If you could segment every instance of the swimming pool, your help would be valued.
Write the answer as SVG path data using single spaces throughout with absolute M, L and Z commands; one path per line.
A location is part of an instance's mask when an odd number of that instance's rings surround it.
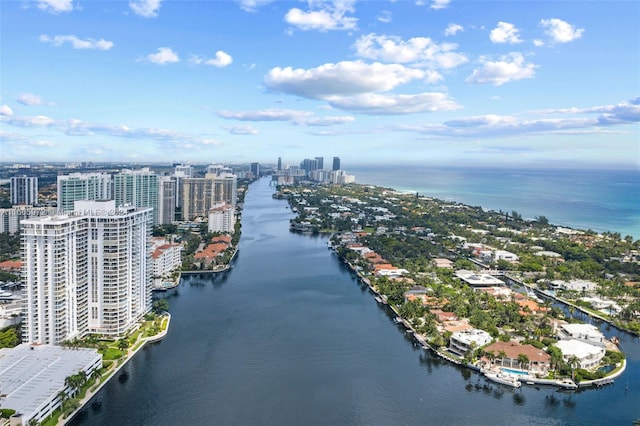
M 501 370 L 506 373 L 524 376 L 528 376 L 529 375 L 528 372 L 519 370 L 516 370 L 502 367 Z

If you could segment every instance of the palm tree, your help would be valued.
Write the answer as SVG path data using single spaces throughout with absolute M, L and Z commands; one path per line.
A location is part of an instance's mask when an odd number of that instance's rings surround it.
M 523 354 L 518 354 L 518 361 L 521 369 L 525 369 L 523 368 L 523 364 L 527 364 L 527 368 L 526 369 L 528 370 L 529 359 L 527 355 Z
M 501 350 L 498 355 L 501 359 L 501 366 L 504 366 L 504 361 L 506 357 L 506 352 L 503 350 Z
M 571 369 L 571 374 L 572 378 L 575 382 L 575 369 L 580 366 L 580 361 L 578 357 L 574 355 L 572 355 L 568 360 L 568 364 Z
M 125 338 L 121 338 L 118 342 L 118 348 L 122 351 L 124 352 L 129 347 L 129 343 L 127 339 Z

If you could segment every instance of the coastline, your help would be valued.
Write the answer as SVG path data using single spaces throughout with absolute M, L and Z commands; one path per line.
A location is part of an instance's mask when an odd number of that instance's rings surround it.
M 424 350 L 428 350 L 437 356 L 460 367 L 464 367 L 483 374 L 487 380 L 492 380 L 489 376 L 492 370 L 485 370 L 475 365 L 466 363 L 454 358 L 449 357 L 444 353 L 430 345 L 423 336 L 419 334 L 409 322 L 404 318 L 400 314 L 396 307 L 388 303 L 386 296 L 377 291 L 368 279 L 348 261 L 344 260 L 344 262 L 348 267 L 357 277 L 358 281 L 364 283 L 373 294 L 376 301 L 384 305 L 393 311 L 396 316 L 394 320 L 397 324 L 402 324 L 412 335 L 416 342 L 420 344 Z M 594 387 L 598 387 L 614 383 L 614 380 L 624 373 L 626 369 L 626 359 L 623 359 L 619 368 L 614 373 L 603 378 L 575 383 L 571 380 L 566 379 L 546 379 L 534 378 L 528 375 L 525 380 L 513 379 L 517 382 L 529 384 L 538 384 L 555 386 L 569 390 L 576 390 L 581 388 Z M 558 302 L 568 304 L 561 299 L 556 299 Z M 583 311 L 585 314 L 590 315 L 589 312 Z
M 157 334 L 153 336 L 139 338 L 139 340 L 133 345 L 133 349 L 129 348 L 125 357 L 120 359 L 115 368 L 109 370 L 106 375 L 101 377 L 100 383 L 91 388 L 87 389 L 85 396 L 79 401 L 79 406 L 70 415 L 65 418 L 59 417 L 56 425 L 61 426 L 65 425 L 73 419 L 100 391 L 106 384 L 110 382 L 123 367 L 143 348 L 148 344 L 162 340 L 168 334 L 169 326 L 170 328 L 171 317 L 170 313 L 166 312 L 164 314 L 167 318 L 166 327 Z

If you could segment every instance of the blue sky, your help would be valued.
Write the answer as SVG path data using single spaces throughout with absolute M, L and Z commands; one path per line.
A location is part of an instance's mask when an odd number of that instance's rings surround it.
M 273 162 L 280 156 L 285 164 L 297 164 L 304 158 L 340 156 L 344 165 L 365 163 L 533 167 L 640 167 L 640 1 L 458 1 L 454 0 L 388 1 L 285 1 L 251 0 L 232 1 L 146 0 L 116 1 L 39 0 L 0 2 L 0 161 L 154 161 L 212 163 Z

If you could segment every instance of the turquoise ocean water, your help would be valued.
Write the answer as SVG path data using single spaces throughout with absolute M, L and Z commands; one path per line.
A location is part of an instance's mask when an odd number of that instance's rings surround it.
M 533 219 L 537 216 L 546 216 L 552 224 L 579 229 L 589 229 L 599 232 L 619 232 L 622 237 L 630 235 L 635 239 L 640 239 L 640 170 L 582 170 L 526 169 L 453 168 L 421 166 L 385 166 L 347 166 L 348 173 L 356 175 L 356 182 L 390 187 L 403 191 L 417 192 L 421 195 L 482 207 L 486 210 L 516 211 L 525 218 Z

